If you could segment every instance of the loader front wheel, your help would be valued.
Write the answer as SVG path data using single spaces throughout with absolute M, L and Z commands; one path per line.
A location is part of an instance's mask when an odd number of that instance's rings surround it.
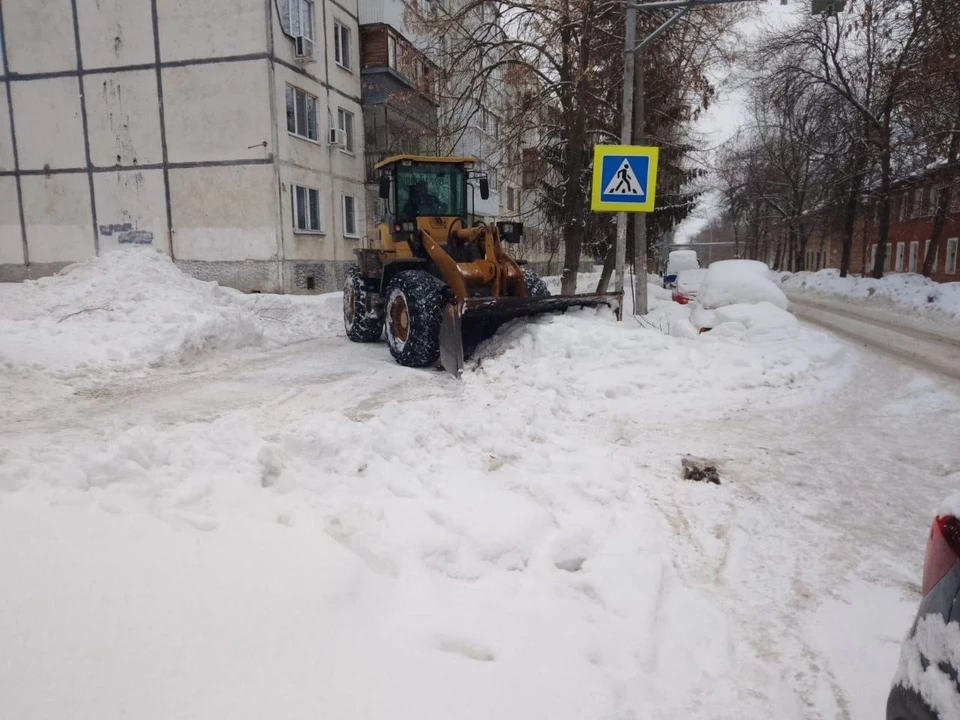
M 384 319 L 376 310 L 368 307 L 368 300 L 370 293 L 365 284 L 359 267 L 350 267 L 348 271 L 343 293 L 343 313 L 345 330 L 348 338 L 355 342 L 376 342 L 381 338 L 384 324 Z
M 444 297 L 444 283 L 421 269 L 400 272 L 387 284 L 385 322 L 387 339 L 392 356 L 399 364 L 409 367 L 422 367 L 437 363 L 440 352 L 440 329 L 443 315 Z
M 527 290 L 528 296 L 533 297 L 549 297 L 550 293 L 544 281 L 535 271 L 528 269 L 523 269 L 524 282 Z

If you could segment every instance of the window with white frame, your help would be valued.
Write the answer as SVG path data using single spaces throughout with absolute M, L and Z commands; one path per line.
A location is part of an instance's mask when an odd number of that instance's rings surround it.
M 348 237 L 359 237 L 359 227 L 357 214 L 357 201 L 355 196 L 347 195 L 343 195 L 343 234 Z
M 318 189 L 292 184 L 291 188 L 293 219 L 293 225 L 296 232 L 310 232 L 319 233 L 323 231 L 322 224 L 322 214 Z
M 932 266 L 932 272 L 936 272 L 938 262 L 939 248 L 937 247 L 934 251 L 934 258 Z M 931 240 L 927 239 L 924 246 L 923 262 L 925 262 L 927 256 L 929 252 Z
M 352 67 L 352 40 L 350 28 L 338 22 L 334 22 L 334 48 L 335 62 L 345 69 L 350 70 Z
M 902 272 L 904 263 L 904 243 L 901 242 L 897 244 L 896 255 L 895 272 Z
M 877 244 L 870 244 L 870 250 L 868 263 L 870 268 L 872 268 L 875 266 L 877 250 Z
M 900 195 L 899 213 L 899 219 L 901 223 L 909 218 L 910 197 L 911 197 L 909 192 L 905 192 Z
M 945 270 L 945 274 L 956 274 L 957 270 L 958 244 L 958 238 L 951 238 L 947 240 L 947 246 Z
M 287 131 L 294 135 L 316 141 L 318 137 L 316 108 L 317 104 L 317 98 L 298 88 L 286 85 L 286 103 Z
M 285 32 L 294 37 L 304 37 L 312 41 L 314 37 L 314 5 L 313 0 L 279 0 L 281 19 Z
M 349 152 L 354 152 L 354 114 L 342 108 L 338 108 L 337 117 L 337 127 L 343 132 L 344 138 L 344 149 Z
M 919 249 L 919 241 L 911 241 L 909 251 L 908 271 L 914 274 L 917 270 Z
M 388 62 L 388 66 L 393 69 L 397 69 L 397 38 L 392 33 L 388 33 L 387 36 Z

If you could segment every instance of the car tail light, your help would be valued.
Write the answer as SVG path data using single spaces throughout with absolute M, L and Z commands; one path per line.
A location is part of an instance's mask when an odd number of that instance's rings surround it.
M 922 592 L 925 596 L 960 560 L 960 520 L 952 516 L 942 516 L 935 519 L 932 525 L 927 545 L 924 566 L 922 585 Z
M 676 294 L 673 299 L 676 302 L 682 305 L 685 305 L 689 303 L 689 298 L 681 294 Z

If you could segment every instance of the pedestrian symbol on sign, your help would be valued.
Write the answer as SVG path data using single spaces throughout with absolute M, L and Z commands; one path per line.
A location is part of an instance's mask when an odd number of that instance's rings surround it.
M 642 198 L 644 195 L 643 189 L 629 161 L 625 157 L 619 168 L 602 193 L 605 195 L 627 195 Z

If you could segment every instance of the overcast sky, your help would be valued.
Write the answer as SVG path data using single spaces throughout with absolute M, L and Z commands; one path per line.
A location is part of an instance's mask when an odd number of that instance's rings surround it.
M 721 68 L 713 74 L 717 90 L 717 97 L 713 104 L 702 116 L 695 127 L 696 134 L 702 137 L 704 144 L 703 155 L 708 161 L 717 147 L 733 136 L 744 123 L 746 116 L 746 95 L 739 86 L 742 82 L 743 74 L 739 66 L 735 65 L 731 68 Z M 778 0 L 765 0 L 753 5 L 748 16 L 736 26 L 737 35 L 729 40 L 745 48 L 754 42 L 764 28 L 782 26 L 799 12 L 808 10 L 809 0 L 790 0 L 790 5 L 782 6 Z M 676 229 L 675 242 L 686 242 L 703 228 L 718 212 L 715 193 L 707 193 L 702 197 L 697 209 Z

